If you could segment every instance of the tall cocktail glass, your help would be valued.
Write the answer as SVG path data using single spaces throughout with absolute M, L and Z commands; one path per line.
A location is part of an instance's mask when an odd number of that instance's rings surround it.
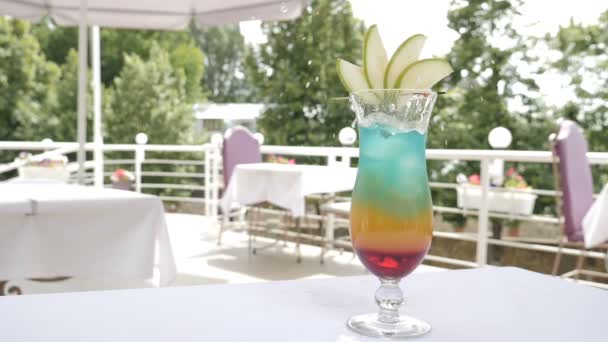
M 427 128 L 437 94 L 428 90 L 386 89 L 354 92 L 350 96 L 352 107 L 356 113 L 359 130 L 360 150 L 357 179 L 353 192 L 350 219 L 350 232 L 354 249 L 364 266 L 380 279 L 381 284 L 374 296 L 380 312 L 353 316 L 346 322 L 352 330 L 365 335 L 397 338 L 420 335 L 430 331 L 430 325 L 422 320 L 398 314 L 405 299 L 399 285 L 401 279 L 408 275 L 420 264 L 430 248 L 432 236 L 432 202 L 427 176 L 425 152 Z

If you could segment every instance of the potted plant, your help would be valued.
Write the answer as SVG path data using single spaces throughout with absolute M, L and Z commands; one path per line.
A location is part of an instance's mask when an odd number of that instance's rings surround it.
M 111 177 L 112 184 L 112 188 L 116 189 L 125 190 L 132 190 L 132 184 L 134 180 L 134 175 L 130 172 L 121 168 L 117 168 L 114 172 Z
M 514 167 L 510 167 L 507 171 L 506 175 L 506 179 L 504 183 L 504 187 L 514 189 L 530 189 L 524 177 L 517 172 Z M 519 229 L 521 222 L 520 220 L 507 220 L 507 227 L 508 225 L 507 235 L 511 237 L 517 237 L 520 235 Z
M 67 168 L 68 159 L 64 156 L 59 154 L 47 153 L 36 156 L 33 156 L 29 153 L 22 152 L 16 160 L 21 164 L 18 170 L 20 178 L 29 179 L 44 179 L 62 182 L 66 182 L 69 180 L 70 174 Z
M 465 231 L 466 223 L 467 223 L 467 219 L 464 215 L 460 214 L 450 213 L 446 213 L 442 214 L 442 216 L 445 221 L 450 223 L 452 225 L 454 232 L 456 232 L 461 233 Z

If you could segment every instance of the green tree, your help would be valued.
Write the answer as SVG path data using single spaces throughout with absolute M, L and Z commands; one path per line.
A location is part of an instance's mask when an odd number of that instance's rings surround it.
M 448 57 L 455 71 L 443 85 L 448 87 L 448 93 L 438 98 L 429 134 L 429 147 L 436 148 L 488 149 L 487 135 L 493 127 L 504 126 L 513 133 L 513 142 L 510 148 L 521 150 L 547 149 L 547 138 L 552 128 L 544 103 L 538 99 L 538 87 L 533 79 L 522 76 L 517 67 L 523 63 L 530 64 L 536 61 L 528 54 L 534 41 L 521 35 L 511 24 L 519 14 L 518 9 L 522 1 L 453 0 L 448 15 L 449 27 L 460 35 Z M 459 163 L 447 165 L 431 162 L 431 176 L 434 180 L 453 182 L 460 171 L 466 174 L 479 173 L 479 163 Z M 544 176 L 549 170 L 546 165 L 529 165 L 519 170 L 534 187 L 552 188 L 552 180 Z M 455 196 L 454 192 L 436 191 L 433 200 L 440 205 L 455 206 Z M 449 220 L 461 225 L 463 218 L 459 215 L 444 215 Z M 540 205 L 547 205 L 541 199 Z
M 196 48 L 195 42 L 188 31 L 171 31 L 101 28 L 101 59 L 102 81 L 106 86 L 110 86 L 115 78 L 121 71 L 124 63 L 124 54 L 137 54 L 145 60 L 149 58 L 149 54 L 153 45 L 158 45 L 172 54 L 171 62 L 179 61 L 180 65 L 184 66 L 185 62 L 181 61 L 184 57 L 190 63 L 186 69 L 193 72 L 186 75 L 192 78 L 192 83 L 196 77 L 202 77 L 202 55 L 191 48 Z M 49 60 L 59 64 L 66 63 L 70 50 L 77 50 L 78 42 L 78 29 L 73 27 L 63 27 L 54 25 L 52 18 L 46 18 L 34 26 L 33 32 L 39 41 L 43 52 Z M 186 52 L 193 55 L 189 57 Z
M 55 106 L 57 102 L 56 84 L 60 75 L 60 69 L 53 63 L 48 62 L 40 52 L 38 42 L 31 32 L 29 23 L 0 16 L 0 140 L 14 140 L 21 139 L 36 140 L 28 134 L 28 126 L 43 122 L 48 118 L 49 110 Z
M 158 45 L 152 45 L 149 54 L 150 58 L 146 60 L 135 54 L 126 54 L 123 68 L 114 81 L 112 87 L 106 90 L 108 98 L 105 103 L 104 116 L 104 138 L 106 143 L 133 143 L 135 135 L 141 131 L 148 135 L 149 143 L 156 144 L 189 144 L 194 142 L 192 132 L 194 121 L 191 104 L 188 100 L 187 78 L 183 69 L 175 68 L 170 62 L 171 55 Z M 184 166 L 163 165 L 151 165 L 146 167 L 146 171 L 162 171 L 167 172 L 184 171 L 193 172 L 192 167 Z M 194 156 L 164 152 L 160 153 L 148 153 L 148 158 L 171 159 L 194 159 Z M 154 183 L 176 183 L 176 178 L 158 177 L 147 177 L 145 182 Z M 114 153 L 108 156 L 111 159 L 133 158 L 132 154 Z M 187 191 L 163 190 L 151 192 L 175 195 L 180 192 L 183 196 Z M 184 183 L 188 181 L 182 179 L 177 181 Z
M 156 51 L 153 47 L 157 46 L 169 53 L 169 62 L 177 69 L 182 69 L 185 77 L 187 99 L 193 99 L 201 96 L 200 82 L 203 72 L 203 55 L 196 45 L 188 31 L 163 31 L 141 30 L 109 29 L 101 29 L 101 60 L 102 80 L 104 84 L 111 85 L 114 80 L 120 73 L 127 59 L 123 56 L 136 54 L 143 60 L 154 60 L 155 56 L 151 54 Z
M 235 103 L 246 102 L 251 99 L 252 86 L 246 82 L 245 77 L 244 63 L 247 51 L 244 40 L 237 25 L 229 25 L 221 27 L 215 27 L 202 30 L 192 26 L 192 32 L 194 39 L 205 55 L 205 64 L 206 70 L 203 76 L 202 83 L 204 94 L 209 101 L 217 103 Z
M 577 121 L 585 130 L 592 151 L 608 151 L 608 136 L 606 132 L 608 128 L 608 76 L 606 72 L 608 68 L 608 58 L 606 54 L 606 46 L 608 46 L 608 9 L 599 18 L 598 23 L 586 26 L 572 22 L 567 26 L 561 28 L 555 36 L 548 37 L 553 48 L 560 52 L 561 58 L 554 62 L 552 67 L 567 75 L 571 75 L 569 87 L 575 91 L 577 101 L 571 101 L 558 111 L 558 115 Z
M 39 42 L 41 50 L 49 61 L 51 61 L 59 65 L 66 63 L 70 50 L 77 50 L 78 44 L 78 28 L 74 27 L 66 27 L 56 26 L 51 18 L 47 17 L 32 25 L 32 32 L 36 37 Z
M 336 72 L 335 61 L 338 56 L 356 63 L 360 62 L 363 28 L 362 23 L 354 18 L 348 1 L 312 0 L 298 20 L 263 24 L 263 29 L 268 39 L 267 43 L 261 45 L 246 61 L 248 79 L 255 85 L 261 100 L 269 106 L 259 124 L 269 144 L 298 145 L 338 145 L 337 133 L 343 127 L 351 124 L 353 116 L 346 101 L 330 101 L 329 98 L 343 95 L 344 91 Z
M 608 94 L 608 58 L 605 51 L 608 44 L 608 9 L 599 16 L 598 23 L 585 26 L 571 21 L 566 27 L 561 27 L 556 35 L 546 37 L 551 47 L 559 52 L 560 57 L 549 66 L 558 72 L 571 76 L 568 88 L 574 91 L 577 100 L 570 101 L 564 106 L 555 110 L 558 117 L 562 117 L 576 121 L 583 129 L 589 144 L 590 151 L 608 151 Z M 599 191 L 604 183 L 608 182 L 608 174 L 604 168 L 593 167 L 596 191 Z
M 44 115 L 34 112 L 26 117 L 21 119 L 23 124 L 20 130 L 19 140 L 39 140 L 43 138 L 49 138 L 55 141 L 76 141 L 77 137 L 77 96 L 78 68 L 78 53 L 74 50 L 70 50 L 67 56 L 64 64 L 59 67 L 59 76 L 53 85 L 56 90 L 56 99 L 51 105 L 46 107 Z M 88 136 L 89 142 L 92 138 L 92 100 L 91 96 L 92 90 L 90 85 L 87 90 L 88 92 L 88 107 L 87 118 Z
M 143 131 L 148 135 L 150 143 L 161 144 L 184 144 L 191 141 L 191 129 L 193 125 L 193 119 L 191 107 L 187 99 L 187 80 L 182 70 L 174 68 L 170 61 L 170 54 L 158 46 L 153 45 L 149 54 L 149 60 L 145 60 L 135 54 L 128 54 L 124 56 L 124 67 L 115 79 L 111 88 L 106 91 L 110 94 L 105 104 L 104 115 L 104 124 L 105 142 L 110 143 L 132 143 L 136 134 Z

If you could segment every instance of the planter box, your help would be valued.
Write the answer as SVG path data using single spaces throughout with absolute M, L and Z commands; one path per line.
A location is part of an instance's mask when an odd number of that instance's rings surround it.
M 112 182 L 112 187 L 113 189 L 126 190 L 132 190 L 132 182 L 130 181 L 119 181 L 115 182 Z
M 488 207 L 490 211 L 522 215 L 532 215 L 537 195 L 531 193 L 507 191 L 497 191 L 496 188 L 490 188 L 488 194 Z M 457 199 L 458 207 L 466 209 L 475 209 L 479 210 L 481 206 L 482 189 L 480 186 L 468 185 L 460 185 L 457 189 Z
M 69 171 L 63 167 L 53 167 L 31 166 L 23 166 L 18 169 L 20 179 L 43 179 L 54 180 L 64 182 L 68 182 L 70 175 Z

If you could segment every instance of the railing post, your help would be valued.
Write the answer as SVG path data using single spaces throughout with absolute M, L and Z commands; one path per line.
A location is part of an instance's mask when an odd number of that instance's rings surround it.
M 337 162 L 337 156 L 334 154 L 331 154 L 327 155 L 327 165 L 330 166 L 334 166 Z
M 145 145 L 148 139 L 146 133 L 138 133 L 135 138 L 137 145 L 135 151 L 135 178 L 136 182 L 135 186 L 136 192 L 141 193 L 142 183 L 142 164 L 145 159 Z
M 219 187 L 221 183 L 220 180 L 219 170 L 220 164 L 220 148 L 216 144 L 213 148 L 212 169 L 212 173 L 211 177 L 213 186 L 212 187 L 212 216 L 216 219 L 219 215 Z
M 205 144 L 203 149 L 204 151 L 204 187 L 205 209 L 205 215 L 209 216 L 211 212 L 211 183 L 212 185 L 211 176 L 211 159 L 210 155 L 212 152 L 212 145 Z
M 100 40 L 100 30 L 99 26 L 92 26 L 91 31 L 91 61 L 93 73 L 93 102 L 94 116 L 93 125 L 94 130 L 93 134 L 94 146 L 94 187 L 103 188 L 104 184 L 104 163 L 102 127 L 101 96 Z
M 481 160 L 481 178 L 480 180 L 482 193 L 481 196 L 481 204 L 478 219 L 478 234 L 477 241 L 476 260 L 479 267 L 487 265 L 487 253 L 488 245 L 487 241 L 488 239 L 487 235 L 488 231 L 488 195 L 490 186 L 489 173 L 489 161 L 486 157 Z
M 345 151 L 341 156 L 341 164 L 346 167 L 350 167 L 351 165 L 351 159 L 347 154 Z

